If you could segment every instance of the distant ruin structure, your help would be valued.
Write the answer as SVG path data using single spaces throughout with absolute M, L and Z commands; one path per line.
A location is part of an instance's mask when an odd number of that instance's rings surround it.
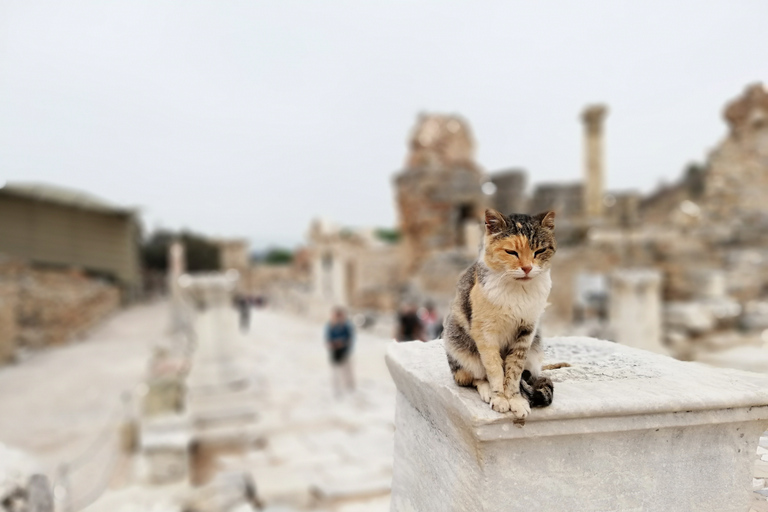
M 139 255 L 140 229 L 135 209 L 112 205 L 106 201 L 82 192 L 52 185 L 33 183 L 9 183 L 0 188 L 0 252 L 38 264 L 63 268 L 74 268 L 81 269 L 92 275 L 107 277 L 118 285 L 123 293 L 123 299 L 135 298 L 141 290 L 141 267 Z
M 481 187 L 488 180 L 474 160 L 474 143 L 468 123 L 458 116 L 449 115 L 421 114 L 418 119 L 409 141 L 409 153 L 406 159 L 406 168 L 394 177 L 396 196 L 406 273 L 413 273 L 428 256 L 436 252 L 465 247 L 468 241 L 467 230 L 477 228 L 489 199 Z
M 312 278 L 313 299 L 323 315 L 327 314 L 322 305 L 332 304 L 336 306 L 378 309 L 392 309 L 395 305 L 400 273 L 399 266 L 398 247 L 380 238 L 374 230 L 345 230 L 325 220 L 314 220 L 308 234 L 310 242 L 309 255 Z
M 453 115 L 425 114 L 421 113 L 409 139 L 409 153 L 406 159 L 405 169 L 441 169 L 462 168 L 470 170 L 479 170 L 474 160 L 474 140 L 467 122 L 461 117 Z
M 584 212 L 588 218 L 596 218 L 601 216 L 603 212 L 604 172 L 603 143 L 603 125 L 608 109 L 603 105 L 593 105 L 587 107 L 583 112 L 581 117 L 584 125 L 585 170 L 584 183 Z
M 512 169 L 497 172 L 491 175 L 490 179 L 495 187 L 495 192 L 493 198 L 493 204 L 495 208 L 505 214 L 516 213 L 523 213 L 528 211 L 529 203 L 526 193 L 527 176 L 524 170 Z
M 562 220 L 571 219 L 582 216 L 583 208 L 583 202 L 584 188 L 581 183 L 545 183 L 537 186 L 534 190 L 530 203 L 529 213 L 538 213 L 550 210 L 554 210 Z
M 662 274 L 656 269 L 621 269 L 614 272 L 610 277 L 609 319 L 614 341 L 633 347 L 648 350 L 659 353 L 667 353 L 662 343 L 662 315 L 661 292 Z
M 651 193 L 605 189 L 604 126 L 608 110 L 604 105 L 586 106 L 581 116 L 584 138 L 584 177 L 581 181 L 527 184 L 526 172 L 513 167 L 488 176 L 474 159 L 475 145 L 468 123 L 458 116 L 433 114 L 420 116 L 409 138 L 405 168 L 394 177 L 400 232 L 384 246 L 360 230 L 313 231 L 310 241 L 314 296 L 352 307 L 389 311 L 403 303 L 435 302 L 440 311 L 446 311 L 460 273 L 475 259 L 482 236 L 482 213 L 490 205 L 504 212 L 538 213 L 549 209 L 557 212 L 558 255 L 552 270 L 553 288 L 543 325 L 547 336 L 557 332 L 578 332 L 694 360 L 700 351 L 768 339 L 768 116 L 768 92 L 762 84 L 752 85 L 723 109 L 729 132 L 704 162 L 687 164 L 680 179 Z
M 768 199 L 768 139 L 768 92 L 762 84 L 753 84 L 746 88 L 742 96 L 728 104 L 724 111 L 724 117 L 730 129 L 726 139 L 709 155 L 706 183 L 704 190 L 705 213 L 711 220 L 730 223 L 737 217 L 741 217 L 743 221 L 766 223 L 766 203 Z

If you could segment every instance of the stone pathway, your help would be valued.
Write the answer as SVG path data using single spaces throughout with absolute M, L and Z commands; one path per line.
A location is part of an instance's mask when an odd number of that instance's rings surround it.
M 359 391 L 338 402 L 333 398 L 330 369 L 323 343 L 323 326 L 315 322 L 271 310 L 255 310 L 252 317 L 252 331 L 241 338 L 245 345 L 244 362 L 251 368 L 258 383 L 257 403 L 259 443 L 249 454 L 223 459 L 220 470 L 250 471 L 268 509 L 285 511 L 306 510 L 330 512 L 384 512 L 389 510 L 389 490 L 392 468 L 395 389 L 384 362 L 388 338 L 360 331 L 353 355 Z M 168 318 L 167 303 L 159 303 L 125 309 L 79 342 L 33 354 L 31 358 L 19 364 L 0 368 L 0 441 L 37 457 L 47 472 L 86 449 L 103 430 L 115 427 L 120 393 L 134 388 L 142 381 L 153 343 L 163 338 Z M 768 512 L 766 484 L 768 477 L 768 437 L 763 437 L 755 468 L 753 511 Z M 155 487 L 151 494 L 146 487 L 137 496 L 159 506 L 158 496 L 172 495 L 171 488 Z M 140 498 L 126 496 L 120 501 L 136 503 Z
M 89 333 L 84 340 L 74 341 L 66 345 L 35 352 L 27 359 L 17 364 L 0 367 L 0 442 L 21 450 L 36 458 L 48 474 L 53 474 L 58 464 L 76 457 L 93 444 L 102 433 L 113 431 L 121 416 L 121 393 L 134 389 L 143 380 L 152 345 L 162 335 L 168 320 L 168 306 L 164 301 L 147 305 L 136 306 L 122 311 Z
M 334 399 L 331 381 L 331 371 L 323 341 L 323 325 L 278 312 L 261 310 L 253 312 L 251 332 L 246 336 L 247 346 L 261 391 L 258 396 L 260 416 L 258 428 L 263 447 L 242 457 L 225 461 L 225 470 L 247 470 L 252 473 L 260 495 L 267 504 L 289 506 L 299 509 L 347 512 L 383 512 L 389 510 L 389 494 L 392 466 L 395 390 L 384 361 L 388 339 L 358 331 L 353 358 L 353 363 L 358 385 L 358 391 L 339 400 Z

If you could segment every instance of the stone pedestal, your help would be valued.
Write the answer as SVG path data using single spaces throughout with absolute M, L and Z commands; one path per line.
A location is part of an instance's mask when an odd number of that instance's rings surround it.
M 227 272 L 226 274 L 216 273 L 188 276 L 183 286 L 188 296 L 201 305 L 201 310 L 192 323 L 196 343 L 186 384 L 190 394 L 217 390 L 222 388 L 243 386 L 248 377 L 248 370 L 243 366 L 241 341 L 237 333 L 237 319 L 233 306 L 233 295 L 238 277 L 238 272 Z
M 193 322 L 196 344 L 196 349 L 192 357 L 191 368 L 185 384 L 187 391 L 185 409 L 190 418 L 195 446 L 192 462 L 192 484 L 205 484 L 215 473 L 217 460 L 220 456 L 242 453 L 250 447 L 255 437 L 255 427 L 257 416 L 252 370 L 247 366 L 248 357 L 242 339 L 237 332 L 237 316 L 232 306 L 232 296 L 237 278 L 237 272 L 189 277 L 186 288 L 205 307 Z
M 148 483 L 157 485 L 184 482 L 188 482 L 189 472 L 190 445 L 192 438 L 192 433 L 189 423 L 189 418 L 182 415 L 167 415 L 143 422 L 140 428 L 141 478 Z
M 752 482 L 751 472 L 760 434 L 768 427 L 768 377 L 731 370 L 717 370 L 609 342 L 586 338 L 554 338 L 546 340 L 547 362 L 569 362 L 573 367 L 545 372 L 555 383 L 554 402 L 550 407 L 533 411 L 522 428 L 515 425 L 510 416 L 496 413 L 483 403 L 474 389 L 456 387 L 450 375 L 442 342 L 392 344 L 386 360 L 398 388 L 394 466 L 391 510 L 397 512 L 494 511 L 549 512 L 571 509 L 586 512 L 625 511 L 662 512 L 682 511 L 745 512 L 749 504 Z
M 614 340 L 622 344 L 659 353 L 667 353 L 661 338 L 662 317 L 661 296 L 661 273 L 655 269 L 621 269 L 611 273 L 610 280 L 609 305 L 608 310 L 610 325 Z
M 150 379 L 147 383 L 147 394 L 144 396 L 142 404 L 142 413 L 146 416 L 152 416 L 160 414 L 175 414 L 182 413 L 184 408 L 184 385 L 180 378 L 163 377 Z

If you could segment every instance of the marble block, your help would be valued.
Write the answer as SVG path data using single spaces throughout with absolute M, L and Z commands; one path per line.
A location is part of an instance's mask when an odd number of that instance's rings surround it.
M 544 372 L 555 382 L 554 403 L 548 408 L 534 409 L 523 427 L 514 424 L 511 415 L 495 413 L 472 388 L 460 388 L 452 381 L 442 342 L 391 344 L 386 361 L 398 389 L 391 510 L 396 512 L 497 511 L 548 512 L 566 510 L 585 512 L 630 511 L 657 512 L 687 511 L 746 512 L 752 495 L 752 467 L 761 433 L 768 427 L 768 376 L 677 361 L 669 357 L 600 340 L 574 337 L 545 339 L 547 363 L 568 362 L 572 367 Z
M 154 485 L 187 482 L 190 470 L 190 447 L 192 440 L 192 436 L 188 417 L 181 415 L 166 415 L 154 417 L 143 422 L 140 427 L 140 472 L 143 480 Z

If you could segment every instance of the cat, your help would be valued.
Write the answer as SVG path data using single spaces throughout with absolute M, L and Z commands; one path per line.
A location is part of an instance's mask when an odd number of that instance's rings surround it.
M 474 386 L 484 402 L 489 403 L 492 409 L 501 413 L 510 411 L 516 420 L 524 421 L 533 406 L 548 406 L 552 401 L 554 388 L 550 379 L 541 375 L 543 354 L 538 328 L 540 318 L 546 306 L 551 286 L 550 267 L 556 248 L 554 229 L 555 212 L 549 211 L 537 215 L 511 214 L 506 216 L 492 208 L 485 211 L 485 231 L 479 257 L 460 277 L 455 297 L 445 321 L 444 342 L 450 369 L 457 384 L 461 386 Z M 563 364 L 551 367 L 568 366 Z

